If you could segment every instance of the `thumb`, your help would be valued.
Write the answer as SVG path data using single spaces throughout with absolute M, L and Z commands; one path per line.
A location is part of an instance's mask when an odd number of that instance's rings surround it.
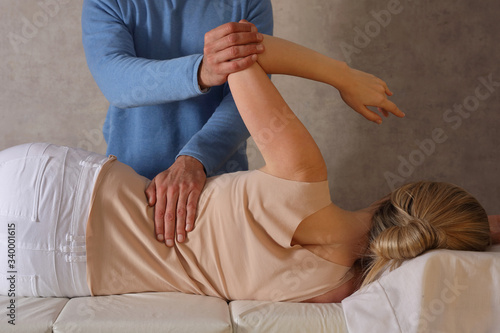
M 145 192 L 146 196 L 147 197 L 149 206 L 153 207 L 156 203 L 156 188 L 155 179 L 153 179 L 149 185 Z

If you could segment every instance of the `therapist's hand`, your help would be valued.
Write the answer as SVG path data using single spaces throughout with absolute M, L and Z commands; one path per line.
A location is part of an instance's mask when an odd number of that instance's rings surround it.
M 179 156 L 171 167 L 154 178 L 146 190 L 146 195 L 150 206 L 155 206 L 154 223 L 155 221 L 155 232 L 157 240 L 164 243 L 171 248 L 174 244 L 174 238 L 180 243 L 185 241 L 187 232 L 193 230 L 196 215 L 196 211 L 200 194 L 206 182 L 206 175 L 202 164 L 195 158 L 188 156 Z
M 227 80 L 229 74 L 240 71 L 249 67 L 257 61 L 257 55 L 264 52 L 264 46 L 262 45 L 263 37 L 254 25 L 245 20 L 238 22 L 232 22 L 224 24 L 212 30 L 205 34 L 204 56 L 199 70 L 198 77 L 199 85 L 203 89 L 224 84 Z

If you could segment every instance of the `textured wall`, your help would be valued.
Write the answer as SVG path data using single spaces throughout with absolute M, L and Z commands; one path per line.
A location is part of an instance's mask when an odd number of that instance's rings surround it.
M 490 213 L 500 213 L 500 162 L 498 129 L 500 125 L 500 47 L 498 43 L 498 17 L 500 2 L 492 0 L 479 3 L 471 0 L 416 1 L 402 0 L 379 1 L 359 0 L 354 1 L 324 0 L 296 1 L 280 0 L 274 1 L 276 24 L 275 34 L 308 46 L 333 57 L 347 61 L 353 67 L 370 72 L 386 80 L 395 95 L 393 99 L 407 115 L 405 120 L 394 118 L 386 120 L 381 127 L 368 122 L 343 104 L 335 90 L 323 85 L 292 78 L 274 77 L 274 81 L 317 139 L 327 161 L 330 173 L 330 186 L 334 201 L 344 207 L 354 209 L 369 203 L 404 182 L 423 179 L 447 181 L 461 185 L 478 197 Z
M 63 145 L 78 146 L 92 151 L 105 152 L 105 145 L 101 129 L 108 104 L 95 83 L 87 67 L 81 40 L 81 32 L 80 21 L 82 0 L 2 0 L 0 4 L 0 58 L 2 62 L 0 69 L 0 149 L 21 143 L 39 141 L 45 141 Z
M 500 213 L 500 157 L 498 153 L 500 116 L 500 79 L 497 17 L 500 10 L 500 1 L 486 0 L 480 4 L 471 0 L 444 0 L 439 2 L 427 0 L 355 0 L 273 0 L 276 23 L 275 34 L 348 62 L 353 67 L 370 72 L 386 80 L 395 93 L 394 100 L 408 116 L 405 120 L 389 119 L 380 126 L 369 123 L 345 106 L 334 89 L 321 84 L 301 79 L 275 76 L 274 81 L 289 103 L 317 139 L 329 166 L 332 195 L 335 202 L 346 208 L 355 209 L 367 204 L 404 182 L 419 179 L 450 181 L 465 187 L 480 199 L 490 213 Z M 80 13 L 82 0 L 3 0 L 0 4 L 0 86 L 0 149 L 24 142 L 45 141 L 80 147 L 99 152 L 105 152 L 101 131 L 107 105 L 87 69 L 81 44 Z M 263 163 L 252 145 L 249 154 L 254 168 Z

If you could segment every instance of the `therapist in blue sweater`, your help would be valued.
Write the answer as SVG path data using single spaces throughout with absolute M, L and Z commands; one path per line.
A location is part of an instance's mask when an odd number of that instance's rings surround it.
M 82 16 L 83 42 L 89 68 L 99 87 L 110 103 L 103 131 L 108 147 L 107 153 L 117 156 L 120 161 L 131 166 L 140 174 L 153 180 L 146 192 L 151 206 L 155 205 L 155 221 L 161 221 L 165 229 L 163 242 L 172 247 L 175 241 L 184 242 L 187 232 L 193 229 L 198 199 L 207 176 L 248 169 L 246 153 L 246 140 L 249 134 L 237 110 L 226 81 L 229 74 L 251 66 L 263 50 L 261 33 L 271 34 L 273 29 L 272 7 L 270 0 L 84 0 Z

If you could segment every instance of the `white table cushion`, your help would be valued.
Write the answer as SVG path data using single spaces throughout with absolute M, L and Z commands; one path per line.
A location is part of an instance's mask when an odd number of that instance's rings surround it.
M 284 332 L 288 333 L 301 332 L 327 332 L 332 333 L 343 332 L 347 332 L 342 306 L 339 304 L 315 304 L 293 303 L 279 303 L 252 301 L 233 301 L 229 305 L 233 327 L 233 332 L 242 333 L 259 332 Z
M 8 321 L 12 319 L 6 315 L 11 313 L 7 307 L 11 304 L 10 302 L 11 298 L 4 296 L 0 296 L 0 307 L 2 316 L 0 320 L 0 332 L 4 333 L 13 332 L 33 333 L 52 332 L 52 326 L 61 311 L 70 299 L 64 298 L 15 298 L 15 325 L 11 325 Z
M 73 298 L 67 303 L 54 325 L 54 332 L 58 333 L 69 332 L 83 333 L 110 332 L 130 333 L 145 332 L 189 332 L 226 333 L 232 332 L 227 303 L 219 298 L 173 293 L 143 293 L 100 297 Z

